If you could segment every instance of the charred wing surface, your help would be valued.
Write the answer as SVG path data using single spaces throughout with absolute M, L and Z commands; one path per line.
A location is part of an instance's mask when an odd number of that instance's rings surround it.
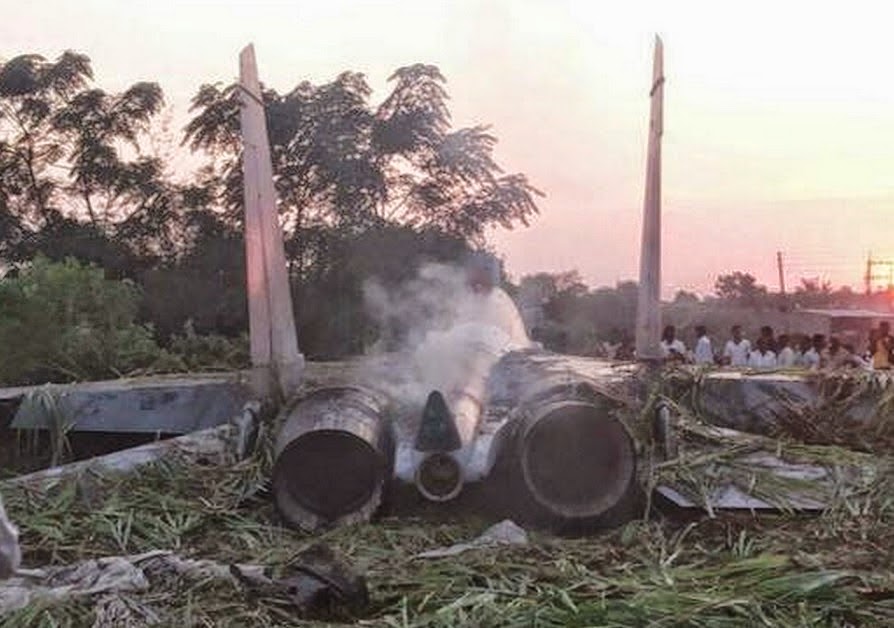
M 553 373 L 536 370 L 538 375 L 524 383 L 511 418 L 498 432 L 492 454 L 495 459 L 493 483 L 505 488 L 508 509 L 517 519 L 564 533 L 581 533 L 602 527 L 620 524 L 635 514 L 633 506 L 641 493 L 637 478 L 637 453 L 636 442 L 618 415 L 619 404 L 597 390 L 593 383 L 574 372 Z M 511 356 L 512 360 L 525 360 L 520 356 Z
M 276 456 L 273 472 L 273 489 L 278 509 L 288 522 L 306 530 L 368 520 L 380 505 L 393 469 L 395 445 L 390 422 L 384 415 L 385 399 L 379 393 L 356 387 L 341 387 L 319 390 L 287 407 L 284 411 L 275 450 Z

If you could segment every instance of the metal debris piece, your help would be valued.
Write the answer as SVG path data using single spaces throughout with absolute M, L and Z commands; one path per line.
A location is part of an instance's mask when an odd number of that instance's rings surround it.
M 156 376 L 62 385 L 50 385 L 12 388 L 0 388 L 0 400 L 23 399 L 10 426 L 16 429 L 51 429 L 54 421 L 61 417 L 79 432 L 90 431 L 153 434 L 159 433 L 184 434 L 218 426 L 237 413 L 250 396 L 238 373 L 179 376 Z M 48 412 L 47 401 L 51 401 L 53 411 Z
M 97 599 L 95 610 L 95 618 L 92 628 L 141 628 L 161 623 L 161 618 L 152 608 L 126 595 L 110 594 Z
M 527 532 L 508 518 L 490 527 L 478 537 L 469 542 L 431 550 L 417 554 L 415 558 L 439 558 L 453 556 L 471 550 L 492 547 L 502 545 L 527 545 L 529 541 Z
M 36 602 L 47 602 L 99 595 L 117 595 L 148 590 L 152 585 L 180 577 L 196 580 L 221 579 L 232 581 L 231 567 L 214 561 L 186 559 L 166 551 L 153 551 L 144 554 L 93 559 L 70 565 L 40 569 L 19 569 L 13 578 L 0 583 L 0 617 Z M 237 568 L 243 573 L 254 575 L 263 573 L 263 566 L 242 565 Z
M 365 578 L 355 572 L 325 544 L 315 544 L 298 555 L 289 565 L 285 577 L 273 579 L 261 573 L 251 573 L 239 566 L 232 566 L 230 571 L 251 596 L 278 599 L 295 608 L 301 616 L 318 619 L 359 615 L 369 604 L 369 596 Z
M 51 602 L 64 599 L 89 596 L 102 593 L 143 591 L 149 588 L 149 583 L 144 573 L 135 565 L 133 560 L 126 557 L 107 557 L 94 560 L 89 560 L 75 565 L 28 571 L 0 584 L 0 617 L 8 613 L 15 611 L 39 600 Z
M 9 519 L 6 513 L 3 505 L 2 498 L 0 498 L 0 579 L 5 579 L 11 576 L 19 567 L 21 560 L 21 552 L 18 540 L 19 533 L 17 528 Z
M 157 441 L 84 460 L 54 467 L 19 476 L 0 482 L 0 486 L 18 487 L 24 486 L 38 490 L 44 490 L 67 478 L 82 477 L 89 473 L 128 473 L 143 465 L 167 458 L 181 457 L 193 460 L 210 460 L 221 463 L 239 459 L 251 452 L 257 430 L 259 405 L 255 402 L 247 402 L 241 414 L 228 423 L 165 440 Z

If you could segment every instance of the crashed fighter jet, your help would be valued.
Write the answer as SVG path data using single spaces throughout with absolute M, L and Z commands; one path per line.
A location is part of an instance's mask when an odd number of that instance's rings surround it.
M 560 531 L 585 531 L 641 515 L 640 503 L 656 493 L 680 507 L 817 509 L 825 507 L 824 491 L 843 477 L 827 469 L 786 459 L 759 437 L 690 422 L 669 404 L 655 403 L 649 394 L 659 379 L 660 193 L 663 75 L 662 44 L 657 39 L 655 51 L 636 336 L 639 362 L 623 364 L 554 355 L 529 343 L 515 305 L 495 284 L 494 268 L 480 259 L 467 264 L 466 299 L 438 338 L 450 351 L 430 354 L 407 369 L 407 353 L 370 356 L 344 374 L 344 382 L 302 394 L 298 386 L 303 360 L 298 350 L 274 196 L 265 122 L 252 47 L 241 54 L 247 260 L 254 383 L 261 394 L 277 391 L 286 402 L 281 413 L 272 486 L 278 508 L 287 521 L 308 530 L 369 519 L 406 487 L 428 504 L 457 504 L 474 492 L 483 511 Z M 698 470 L 691 460 L 721 460 L 717 444 L 732 443 L 727 468 L 744 465 L 752 470 L 744 484 L 727 481 L 716 465 Z M 790 478 L 799 488 L 775 500 L 760 493 L 760 477 Z M 408 370 L 418 392 L 420 380 L 428 385 L 421 395 L 404 395 Z M 679 435 L 692 435 L 702 451 L 678 447 Z M 434 379 L 419 376 L 430 367 L 448 366 Z M 687 471 L 662 475 L 658 470 L 677 468 Z M 711 480 L 693 487 L 694 475 Z

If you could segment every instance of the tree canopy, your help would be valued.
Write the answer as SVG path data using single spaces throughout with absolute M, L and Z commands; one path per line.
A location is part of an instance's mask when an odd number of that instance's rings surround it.
M 492 155 L 496 139 L 485 125 L 452 130 L 444 78 L 436 66 L 418 64 L 397 69 L 391 76 L 392 90 L 378 106 L 370 103 L 371 91 L 362 73 L 344 72 L 331 82 L 317 86 L 304 81 L 284 95 L 270 89 L 263 89 L 280 209 L 295 253 L 301 255 L 304 230 L 326 227 L 358 231 L 373 225 L 394 224 L 420 229 L 432 228 L 481 246 L 487 227 L 525 225 L 538 210 L 534 198 L 541 194 L 520 174 L 504 174 Z M 193 100 L 193 117 L 187 126 L 184 142 L 195 151 L 205 151 L 214 157 L 221 203 L 238 216 L 242 201 L 239 132 L 239 98 L 237 86 L 204 85 Z
M 151 323 L 162 338 L 174 337 L 187 325 L 199 333 L 218 332 L 236 335 L 247 328 L 242 229 L 243 204 L 238 86 L 201 85 L 192 101 L 191 118 L 171 150 L 191 150 L 203 165 L 174 179 L 157 147 L 164 97 L 158 83 L 139 81 L 117 93 L 96 86 L 89 57 L 70 50 L 53 59 L 29 53 L 0 62 L 0 269 L 25 268 L 38 254 L 59 262 L 71 258 L 100 265 L 110 277 L 132 279 L 140 288 L 139 320 Z M 362 349 L 371 324 L 362 311 L 362 283 L 373 275 L 386 282 L 399 280 L 425 261 L 459 259 L 468 249 L 483 247 L 489 228 L 526 225 L 538 211 L 535 200 L 540 194 L 521 173 L 505 173 L 493 155 L 496 138 L 487 125 L 453 128 L 445 78 L 436 66 L 416 64 L 397 69 L 390 78 L 388 92 L 376 102 L 363 74 L 348 71 L 321 85 L 302 80 L 287 93 L 263 88 L 278 200 L 303 349 L 311 356 L 333 357 Z
M 739 305 L 754 306 L 759 304 L 768 294 L 767 287 L 759 284 L 754 276 L 749 273 L 738 271 L 719 276 L 715 283 L 715 292 L 719 298 Z

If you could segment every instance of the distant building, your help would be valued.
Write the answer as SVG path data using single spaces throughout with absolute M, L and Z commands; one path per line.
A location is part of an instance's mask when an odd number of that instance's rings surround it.
M 803 331 L 811 333 L 821 333 L 830 336 L 834 335 L 840 337 L 843 342 L 861 346 L 867 342 L 870 330 L 876 327 L 883 321 L 888 321 L 894 329 L 894 313 L 885 313 L 871 310 L 855 309 L 803 309 L 794 311 L 793 315 L 800 319 L 800 327 Z

